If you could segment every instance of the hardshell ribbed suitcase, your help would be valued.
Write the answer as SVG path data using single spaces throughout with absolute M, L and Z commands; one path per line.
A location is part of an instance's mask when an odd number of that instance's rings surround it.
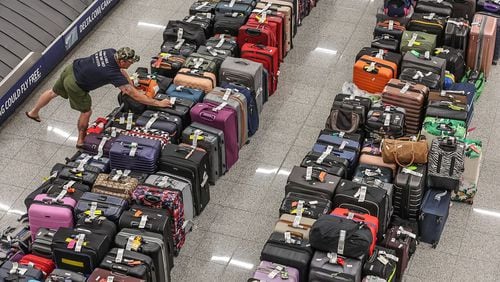
M 395 178 L 393 206 L 394 206 L 394 214 L 402 218 L 417 221 L 420 212 L 420 208 L 426 185 L 426 172 L 427 168 L 426 165 L 418 164 L 419 165 L 414 165 L 415 169 L 403 168 L 399 168 Z
M 69 197 L 64 197 L 64 193 L 59 195 L 63 195 L 54 198 L 46 196 L 48 194 L 41 194 L 36 196 L 34 201 L 28 211 L 29 224 L 32 235 L 32 239 L 34 240 L 39 228 L 44 228 L 57 229 L 61 227 L 72 227 L 74 223 L 73 216 L 73 211 L 77 202 Z
M 489 77 L 495 49 L 497 28 L 497 18 L 481 14 L 476 14 L 473 20 L 469 40 L 467 58 L 467 66 L 474 70 L 481 70 L 487 79 Z
M 392 62 L 364 55 L 354 64 L 353 81 L 359 89 L 365 90 L 371 93 L 381 93 L 385 85 L 389 80 L 398 76 L 398 66 Z

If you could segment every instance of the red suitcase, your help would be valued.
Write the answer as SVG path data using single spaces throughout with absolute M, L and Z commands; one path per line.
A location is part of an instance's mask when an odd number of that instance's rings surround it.
M 266 46 L 250 43 L 245 43 L 241 49 L 241 57 L 255 62 L 262 63 L 263 67 L 267 70 L 268 74 L 269 96 L 271 96 L 276 91 L 278 82 L 279 68 L 279 58 L 278 54 L 279 52 L 276 47 Z
M 336 208 L 331 212 L 331 216 L 332 215 L 345 218 L 349 218 L 357 222 L 364 222 L 368 226 L 371 231 L 373 238 L 372 243 L 370 247 L 370 257 L 374 250 L 377 240 L 377 235 L 379 224 L 378 218 L 367 214 L 356 213 L 347 209 L 341 208 Z
M 238 36 L 237 40 L 240 50 L 244 43 L 250 43 L 261 44 L 267 46 L 278 47 L 277 42 L 276 36 L 277 32 L 277 24 L 269 22 L 267 23 L 260 23 L 254 19 L 253 20 L 249 19 L 246 24 L 240 27 Z
M 283 62 L 283 59 L 285 55 L 285 46 L 284 48 L 285 40 L 284 19 L 284 15 L 278 12 L 266 11 L 265 15 L 266 15 L 264 19 L 268 22 L 271 23 L 276 23 L 276 36 L 278 47 L 277 45 L 279 52 L 279 58 L 280 62 Z M 250 19 L 259 21 L 258 20 L 264 18 L 263 14 L 254 13 L 250 15 Z
M 31 265 L 35 268 L 43 272 L 45 279 L 55 268 L 55 263 L 50 259 L 30 254 L 23 256 L 19 262 L 20 265 Z

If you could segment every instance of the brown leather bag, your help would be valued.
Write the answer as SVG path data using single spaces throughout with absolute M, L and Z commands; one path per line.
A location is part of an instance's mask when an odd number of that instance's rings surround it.
M 384 162 L 389 163 L 395 163 L 402 167 L 409 166 L 413 164 L 423 164 L 427 163 L 428 159 L 428 150 L 429 152 L 428 144 L 425 138 L 421 138 L 417 141 L 412 140 L 410 137 L 403 137 L 398 139 L 384 139 L 382 145 L 382 155 Z

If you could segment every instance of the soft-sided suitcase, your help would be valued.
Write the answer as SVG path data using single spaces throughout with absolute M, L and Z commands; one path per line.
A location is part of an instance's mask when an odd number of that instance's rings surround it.
M 48 229 L 44 228 L 39 228 L 35 235 L 35 239 L 33 241 L 31 248 L 33 254 L 38 256 L 48 258 L 52 258 L 51 244 L 52 244 L 53 237 L 55 233 L 55 230 Z
M 436 57 L 431 55 L 434 48 L 427 53 L 420 53 L 412 51 L 405 54 L 401 68 L 403 72 L 405 68 L 413 68 L 420 71 L 424 74 L 431 72 L 439 75 L 439 80 L 438 89 L 442 89 L 444 81 L 445 76 L 446 64 L 446 60 L 441 58 Z
M 422 128 L 421 135 L 425 136 L 430 148 L 433 140 L 439 137 L 446 136 L 450 136 L 460 138 L 465 138 L 467 131 L 467 126 L 465 121 L 456 120 L 439 118 L 431 117 L 426 117 L 423 124 Z
M 311 263 L 309 274 L 309 282 L 330 281 L 344 281 L 361 282 L 363 262 L 359 259 L 342 256 L 332 253 L 328 253 L 320 251 L 315 251 Z
M 146 179 L 145 184 L 162 188 L 169 190 L 178 191 L 181 193 L 183 206 L 184 206 L 184 216 L 185 220 L 193 220 L 195 213 L 194 211 L 192 185 L 190 180 L 186 178 L 181 176 L 160 171 L 155 174 L 151 175 Z M 157 206 L 151 203 L 152 206 Z
M 262 64 L 245 59 L 238 58 L 228 57 L 223 63 L 220 69 L 219 75 L 219 79 L 221 83 L 226 82 L 230 83 L 234 83 L 246 86 L 252 90 L 256 100 L 259 113 L 262 111 L 263 101 L 263 91 L 262 74 L 263 68 Z
M 463 50 L 457 49 L 450 47 L 445 47 L 441 48 L 434 49 L 434 55 L 439 58 L 446 59 L 446 70 L 453 74 L 456 82 L 460 82 L 464 76 L 466 71 L 465 58 Z
M 285 54 L 291 50 L 293 46 L 293 32 L 294 26 L 293 9 L 285 2 L 277 0 L 272 0 L 268 1 L 264 1 L 258 2 L 256 8 L 258 9 L 254 12 L 260 13 L 264 12 L 271 13 L 271 15 L 277 15 L 283 19 L 283 46 L 285 50 Z
M 440 238 L 448 217 L 451 198 L 450 197 L 450 192 L 445 190 L 439 190 L 429 189 L 426 193 L 422 202 L 421 213 L 419 221 L 420 241 L 431 244 L 435 248 L 439 242 Z
M 183 55 L 177 55 L 166 53 L 160 53 L 158 56 L 152 57 L 151 64 L 151 72 L 160 75 L 170 78 L 173 78 L 177 72 L 181 69 L 186 59 Z
M 362 164 L 373 165 L 390 168 L 393 172 L 393 176 L 396 174 L 397 164 L 385 163 L 382 158 L 380 144 L 369 140 L 367 140 L 363 146 L 360 156 L 359 163 Z
M 168 282 L 171 281 L 170 274 L 172 266 L 169 262 L 168 246 L 165 245 L 163 235 L 146 231 L 127 228 L 123 228 L 117 235 L 114 242 L 116 247 L 127 249 L 141 253 L 148 256 L 153 260 L 156 277 L 156 281 L 164 281 Z
M 415 8 L 415 12 L 418 13 L 434 13 L 440 16 L 447 17 L 448 17 L 452 16 L 453 10 L 453 3 L 449 2 L 450 1 L 436 0 L 419 0 L 416 5 Z
M 83 275 L 79 273 L 63 269 L 54 269 L 51 274 L 47 277 L 46 282 L 58 282 L 62 281 L 67 282 L 83 282 L 87 281 L 86 277 Z
M 97 168 L 102 172 L 100 173 L 108 173 L 110 169 L 110 162 L 109 158 L 96 156 L 85 153 L 79 151 L 76 153 L 70 158 L 66 158 L 67 164 L 71 166 L 73 165 L 73 164 L 78 166 L 76 167 L 81 167 L 85 168 L 87 166 L 91 166 Z
M 69 197 L 65 197 L 64 192 L 55 197 L 56 198 L 49 197 L 45 194 L 37 195 L 33 203 L 28 210 L 28 214 L 30 229 L 32 236 L 33 241 L 39 228 L 44 228 L 57 229 L 61 227 L 72 227 L 74 223 L 73 216 L 73 211 L 77 202 Z
M 103 216 L 112 221 L 116 222 L 119 218 L 122 212 L 128 208 L 128 202 L 121 198 L 88 192 L 85 192 L 81 198 L 78 202 L 74 210 L 76 217 L 79 218 L 86 216 Z
M 195 103 L 192 99 L 188 99 L 171 96 L 164 94 L 160 93 L 155 96 L 155 100 L 163 100 L 167 99 L 171 101 L 172 106 L 163 108 L 149 106 L 148 108 L 152 110 L 157 111 L 165 112 L 171 115 L 177 116 L 181 119 L 183 128 L 187 127 L 191 122 L 189 113 L 191 108 L 193 107 Z
M 96 268 L 91 274 L 86 281 L 91 282 L 98 282 L 111 280 L 114 282 L 145 282 L 145 280 L 140 279 L 126 275 L 118 273 L 112 271 L 99 268 Z
M 465 55 L 467 52 L 468 39 L 470 31 L 470 25 L 469 21 L 462 18 L 451 18 L 447 20 L 445 31 L 444 40 L 444 45 L 447 47 L 451 47 L 462 51 Z
M 407 228 L 400 226 L 392 226 L 387 232 L 384 241 L 382 241 L 381 246 L 395 251 L 398 259 L 396 270 L 396 281 L 401 281 L 403 277 L 404 272 L 408 265 L 412 252 L 416 246 L 417 238 L 418 235 L 415 230 L 411 230 Z
M 42 257 L 31 254 L 28 254 L 21 258 L 20 262 L 18 263 L 22 266 L 31 266 L 41 271 L 44 275 L 44 277 L 46 277 L 55 269 L 55 265 L 53 261 L 49 258 Z
M 401 41 L 396 38 L 395 36 L 387 34 L 382 34 L 384 35 L 375 36 L 371 42 L 371 47 L 373 48 L 387 50 L 393 52 L 399 52 Z
M 277 47 L 265 46 L 252 43 L 246 43 L 242 45 L 241 53 L 241 57 L 255 62 L 262 63 L 264 68 L 268 71 L 268 92 L 270 97 L 277 90 L 279 70 L 279 60 L 278 51 Z
M 284 26 L 285 19 L 285 15 L 282 13 L 270 10 L 269 9 L 264 12 L 260 12 L 257 8 L 250 16 L 250 19 L 255 19 L 260 22 L 262 21 L 265 22 L 272 23 L 276 25 L 276 36 L 278 52 L 279 61 L 282 62 L 284 57 L 286 53 L 285 24 Z
M 227 89 L 216 87 L 210 92 L 206 94 L 203 100 L 203 103 L 210 104 L 217 106 L 224 104 L 224 107 L 229 107 L 233 109 L 237 114 L 238 128 L 238 141 L 240 148 L 247 143 L 248 139 L 248 127 L 247 129 L 248 121 L 248 110 L 246 97 L 242 94 L 238 92 L 231 89 Z
M 191 110 L 191 117 L 192 121 L 217 129 L 223 132 L 225 141 L 224 146 L 225 147 L 226 169 L 228 170 L 237 162 L 239 155 L 239 149 L 237 133 L 238 133 L 237 124 L 237 116 L 234 110 L 226 107 L 218 108 L 209 104 L 201 103 L 197 103 Z
M 121 135 L 116 139 L 111 148 L 110 152 L 111 168 L 119 170 L 132 170 L 145 173 L 154 173 L 157 169 L 158 158 L 161 150 L 161 142 L 157 140 L 152 140 L 133 136 Z
M 147 281 L 154 281 L 156 268 L 155 270 L 152 259 L 148 256 L 140 253 L 124 249 L 114 248 L 109 251 L 100 264 L 100 268 L 109 270 L 115 273 L 119 273 L 125 275 L 131 276 L 137 278 Z
M 212 15 L 215 11 L 215 7 L 218 1 L 207 1 L 199 0 L 201 1 L 194 2 L 189 9 L 189 13 L 190 15 L 194 15 L 198 13 L 212 13 Z
M 343 136 L 342 137 L 337 134 L 325 134 L 321 131 L 316 141 L 317 143 L 321 144 L 338 146 L 341 147 L 340 150 L 346 149 L 347 150 L 353 151 L 357 153 L 360 151 L 361 147 L 361 143 L 356 140 L 351 140 L 349 137 Z
M 405 25 L 400 22 L 396 20 L 385 20 L 378 22 L 377 23 L 375 27 L 374 32 L 373 34 L 375 38 L 378 37 L 382 36 L 386 34 L 393 36 L 396 40 L 401 41 L 402 35 L 403 33 L 406 29 Z
M 452 17 L 455 18 L 462 18 L 466 19 L 470 22 L 473 18 L 474 14 L 476 10 L 476 4 L 477 0 L 452 0 L 453 8 Z
M 393 201 L 394 210 L 394 214 L 402 218 L 417 221 L 420 212 L 420 208 L 426 185 L 426 165 L 415 165 L 409 168 L 404 168 L 400 167 L 395 178 L 394 189 L 395 189 Z
M 80 272 L 86 275 L 90 274 L 100 263 L 109 249 L 111 240 L 105 235 L 90 233 L 85 233 L 79 232 L 70 228 L 59 228 L 57 232 L 54 235 L 52 247 L 53 254 L 53 258 L 58 268 L 67 269 L 71 271 Z
M 489 77 L 495 49 L 497 28 L 497 18 L 491 16 L 480 14 L 476 14 L 473 20 L 469 40 L 467 58 L 467 66 L 473 70 L 482 71 L 487 79 Z
M 197 53 L 192 53 L 186 60 L 183 66 L 184 68 L 195 69 L 206 72 L 217 74 L 221 63 L 222 63 L 223 59 L 221 59 L 215 56 L 209 55 L 205 55 Z
M 173 219 L 174 215 L 177 218 L 181 215 L 177 214 L 173 214 L 167 209 L 163 209 L 149 208 L 144 206 L 134 205 L 131 209 L 124 212 L 120 218 L 118 225 L 121 229 L 126 228 L 137 229 L 160 234 L 163 236 L 165 246 L 167 246 L 167 253 L 169 265 L 174 266 L 174 257 L 177 253 L 174 244 L 172 229 L 173 224 L 176 224 Z
M 76 182 L 80 182 L 88 186 L 92 186 L 96 179 L 100 169 L 92 166 L 84 165 L 83 167 L 79 167 L 79 165 L 74 163 L 70 163 L 69 165 L 65 165 L 58 163 L 53 166 L 51 170 L 51 174 L 62 179 L 68 180 L 72 180 Z
M 238 34 L 238 44 L 240 48 L 246 43 L 251 43 L 278 48 L 279 45 L 277 37 L 277 24 L 270 22 L 265 22 L 261 23 L 254 18 L 248 20 L 244 25 L 240 27 Z
M 191 181 L 194 201 L 195 215 L 200 215 L 210 200 L 210 195 L 208 179 L 208 154 L 203 150 L 194 149 L 189 146 L 180 146 L 172 144 L 168 144 L 162 152 L 160 159 L 159 166 L 160 170 L 169 173 L 181 176 Z
M 247 104 L 248 122 L 247 128 L 249 137 L 255 134 L 259 127 L 260 122 L 259 118 L 259 114 L 257 106 L 256 98 L 249 87 L 235 83 L 222 82 L 220 86 L 225 89 L 231 89 L 243 95 L 246 99 Z M 267 81 L 267 71 L 263 68 L 263 96 L 264 102 L 267 102 L 269 91 Z
M 377 217 L 372 216 L 368 214 L 361 213 L 357 213 L 351 210 L 343 208 L 336 208 L 331 212 L 331 216 L 332 215 L 343 218 L 352 219 L 353 221 L 363 223 L 370 229 L 373 239 L 369 249 L 370 256 L 373 252 L 377 241 L 377 236 L 379 225 L 379 221 Z
M 38 281 L 43 281 L 44 275 L 41 271 L 31 266 L 27 265 L 20 265 L 16 262 L 6 261 L 0 266 L 0 281 L 17 281 L 21 282 Z
M 309 233 L 312 226 L 316 220 L 298 215 L 282 214 L 274 227 L 274 232 L 278 232 L 284 234 L 288 232 L 296 234 L 301 234 L 300 237 L 307 240 L 309 239 Z
M 295 268 L 279 264 L 266 261 L 261 261 L 258 267 L 257 266 L 252 278 L 248 280 L 251 282 L 263 281 L 278 282 L 282 281 L 291 282 L 299 282 L 299 271 Z
M 25 198 L 24 203 L 27 210 L 28 210 L 37 195 L 42 194 L 46 194 L 51 197 L 56 197 L 60 194 L 63 189 L 67 191 L 65 196 L 73 198 L 76 201 L 78 201 L 84 192 L 90 192 L 90 186 L 74 181 L 61 179 L 54 177 L 49 177 L 40 187 L 36 189 Z
M 354 178 L 370 178 L 376 180 L 378 180 L 385 183 L 392 183 L 393 181 L 393 173 L 392 169 L 385 167 L 373 165 L 365 164 L 359 164 L 356 168 L 356 169 L 353 175 Z
M 206 41 L 205 33 L 202 27 L 194 23 L 190 23 L 179 20 L 170 20 L 167 24 L 166 28 L 163 32 L 163 41 L 178 42 L 181 40 L 183 40 L 188 43 L 194 44 L 197 46 L 204 45 Z
M 226 153 L 224 132 L 222 130 L 201 124 L 202 123 L 193 122 L 185 131 L 185 133 L 189 133 L 191 127 L 194 130 L 198 129 L 202 131 L 202 136 L 206 135 L 207 136 L 213 136 L 216 140 L 215 144 L 217 148 L 210 149 L 203 146 L 204 142 L 211 142 L 208 140 L 198 140 L 197 143 L 199 142 L 199 146 L 205 149 L 210 154 L 211 150 L 217 151 L 219 160 L 219 176 L 223 175 L 227 171 L 226 162 Z M 184 139 L 183 142 L 187 144 L 192 143 L 194 139 L 194 135 L 192 141 L 191 136 L 192 135 L 188 135 L 188 140 Z M 211 160 L 211 156 L 209 155 L 209 163 L 213 164 L 216 162 Z
M 177 85 L 175 84 L 171 84 L 167 90 L 166 93 L 168 96 L 173 97 L 189 100 L 190 100 L 194 103 L 202 102 L 204 94 L 202 90 L 192 88 L 184 86 Z
M 92 192 L 106 195 L 115 196 L 130 201 L 132 192 L 138 184 L 139 182 L 137 179 L 129 176 L 124 176 L 116 171 L 114 171 L 110 174 L 99 174 L 99 175 L 94 185 L 93 184 Z
M 217 34 L 207 40 L 206 47 L 200 46 L 197 52 L 202 53 L 204 49 L 213 56 L 216 56 L 225 58 L 229 56 L 234 57 L 238 55 L 238 48 L 237 41 L 236 37 L 232 36 L 228 34 Z M 215 51 L 218 54 L 214 54 Z
M 265 244 L 260 257 L 261 261 L 268 261 L 274 263 L 281 264 L 298 269 L 300 277 L 298 281 L 307 281 L 310 263 L 314 252 L 310 245 L 308 240 L 301 237 L 297 234 L 289 233 L 285 235 L 281 233 L 273 232 Z
M 295 192 L 319 196 L 330 200 L 333 196 L 336 188 L 340 181 L 340 177 L 328 174 L 321 170 L 310 169 L 298 166 L 294 166 L 288 178 L 287 183 L 285 187 L 285 194 L 288 194 L 290 192 Z
M 154 129 L 169 133 L 171 138 L 175 143 L 180 133 L 182 126 L 182 122 L 181 118 L 175 115 L 166 112 L 160 111 L 147 110 L 141 114 L 136 121 L 136 125 L 145 129 Z
M 226 13 L 220 14 L 221 13 L 215 15 L 214 30 L 214 34 L 228 34 L 232 36 L 238 36 L 239 28 L 244 25 L 247 20 L 248 16 L 243 13 Z
M 367 260 L 364 264 L 363 269 L 363 275 L 366 276 L 370 275 L 377 276 L 385 280 L 383 281 L 394 281 L 398 258 L 395 251 L 383 247 L 377 246 L 374 252 Z
M 437 106 L 443 106 L 443 110 L 434 114 L 431 113 L 431 109 L 428 109 L 427 114 L 429 116 L 434 116 L 454 119 L 465 120 L 469 126 L 474 113 L 474 99 L 476 95 L 476 90 L 474 85 L 470 83 L 454 83 L 449 86 L 447 90 L 439 91 L 431 91 L 429 94 L 429 105 L 432 102 L 442 102 Z
M 103 216 L 96 217 L 87 216 L 79 218 L 75 226 L 75 230 L 90 233 L 98 234 L 107 236 L 110 241 L 116 235 L 117 231 L 117 227 L 115 223 L 107 219 Z
M 418 31 L 436 35 L 436 46 L 443 46 L 443 41 L 444 33 L 446 25 L 446 18 L 438 16 L 434 13 L 414 13 L 410 21 L 407 26 L 407 30 L 412 31 Z
M 314 170 L 323 171 L 331 175 L 347 178 L 349 166 L 349 161 L 345 159 L 329 154 L 323 157 L 323 153 L 313 151 L 309 151 L 302 161 L 301 166 L 302 168 L 312 167 Z
M 280 215 L 287 214 L 296 215 L 300 214 L 305 217 L 316 219 L 325 214 L 329 213 L 332 207 L 332 203 L 330 199 L 326 199 L 323 197 L 302 193 L 288 192 L 283 200 L 279 211 Z
M 116 138 L 106 134 L 102 133 L 100 134 L 89 134 L 85 137 L 84 142 L 84 146 L 83 150 L 90 154 L 101 156 L 109 156 L 109 152 L 113 143 Z
M 435 34 L 429 34 L 424 32 L 414 31 L 405 31 L 403 34 L 400 46 L 400 50 L 403 54 L 410 51 L 414 50 L 420 53 L 425 53 L 426 51 L 431 52 L 436 47 L 437 37 Z
M 390 203 L 386 190 L 376 186 L 369 186 L 357 183 L 347 180 L 342 180 L 338 187 L 335 195 L 333 199 L 333 207 L 336 208 L 338 207 L 352 210 L 357 212 L 361 212 L 378 218 L 379 222 L 378 234 L 378 238 L 382 238 L 385 231 L 389 224 L 391 212 L 391 207 L 387 205 Z
M 398 74 L 398 66 L 392 62 L 364 55 L 354 65 L 353 77 L 353 81 L 359 89 L 365 90 L 371 93 L 381 93 L 388 81 L 393 78 L 397 78 Z
M 406 114 L 406 110 L 404 108 L 390 105 L 384 106 L 380 104 L 375 104 L 368 113 L 365 129 L 368 133 L 370 137 L 375 138 L 395 138 L 402 137 L 404 134 Z
M 468 139 L 463 139 L 466 147 L 465 151 L 464 168 L 464 172 L 460 181 L 458 192 L 452 191 L 451 198 L 452 201 L 467 202 L 465 203 L 473 204 L 474 197 L 477 192 L 477 187 L 479 180 L 482 156 L 482 149 L 483 145 L 481 141 Z
M 174 78 L 174 84 L 179 86 L 183 86 L 187 87 L 201 90 L 205 93 L 209 92 L 215 87 L 217 82 L 217 76 L 213 73 L 195 69 L 181 68 L 177 74 Z
M 343 145 L 327 145 L 319 143 L 315 143 L 312 149 L 312 151 L 316 152 L 317 153 L 321 153 L 321 155 L 325 157 L 329 155 L 336 156 L 340 158 L 346 159 L 349 163 L 348 170 L 348 174 L 353 172 L 351 171 L 355 168 L 357 161 L 357 157 L 358 155 L 356 151 L 349 150 L 343 149 L 341 146 Z
M 405 132 L 411 134 L 416 134 L 420 131 L 422 120 L 424 115 L 426 99 L 429 93 L 429 88 L 423 85 L 408 82 L 396 79 L 391 79 L 385 87 L 382 93 L 382 103 L 392 105 L 406 109 L 405 110 Z
M 183 20 L 184 22 L 193 23 L 197 24 L 197 25 L 201 26 L 204 31 L 206 38 L 208 38 L 213 35 L 213 31 L 214 13 L 209 12 L 202 13 L 204 12 L 200 12 L 193 15 L 186 16 Z
M 256 1 L 252 0 L 221 0 L 216 6 L 215 10 L 216 14 L 225 14 L 238 13 L 242 13 L 248 16 L 256 5 Z
M 422 71 L 415 68 L 405 68 L 401 73 L 399 77 L 400 80 L 407 81 L 412 83 L 421 84 L 431 89 L 441 89 L 440 82 L 441 79 L 439 75 L 434 73 L 430 72 L 424 74 Z
M 429 154 L 429 159 L 427 179 L 427 187 L 429 188 L 451 190 L 457 190 L 459 186 L 459 182 L 464 170 L 464 155 L 465 145 L 462 141 L 458 141 L 455 137 L 442 137 L 433 140 L 432 143 Z

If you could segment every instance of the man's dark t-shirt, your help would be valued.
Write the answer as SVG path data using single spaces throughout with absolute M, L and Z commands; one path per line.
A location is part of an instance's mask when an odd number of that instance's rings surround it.
M 129 83 L 122 73 L 114 57 L 116 50 L 114 49 L 104 49 L 88 57 L 76 59 L 73 63 L 73 69 L 77 84 L 83 91 L 91 91 L 107 84 L 111 84 L 117 87 L 128 84 Z

